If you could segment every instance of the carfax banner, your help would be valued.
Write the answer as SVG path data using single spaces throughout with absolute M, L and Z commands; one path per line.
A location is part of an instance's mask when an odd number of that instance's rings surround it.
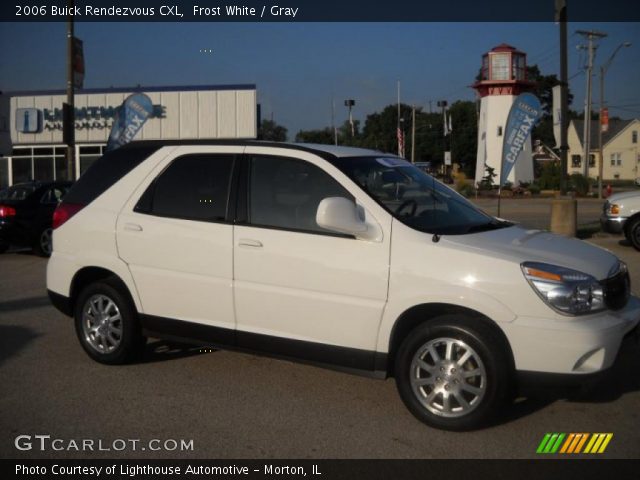
M 142 93 L 137 93 L 129 96 L 118 109 L 115 118 L 112 129 L 109 136 L 107 147 L 107 151 L 113 150 L 131 142 L 153 111 L 153 105 L 151 99 L 146 95 Z
M 516 98 L 511 108 L 508 116 L 504 135 L 502 157 L 500 181 L 500 187 L 507 181 L 508 176 L 519 157 L 534 126 L 540 119 L 542 115 L 542 108 L 539 99 L 534 95 L 530 93 L 523 93 Z

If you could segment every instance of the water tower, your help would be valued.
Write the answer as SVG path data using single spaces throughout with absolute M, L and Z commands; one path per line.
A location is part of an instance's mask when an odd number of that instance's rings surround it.
M 532 90 L 533 83 L 526 80 L 526 54 L 506 44 L 501 44 L 483 55 L 480 78 L 473 86 L 481 97 L 478 131 L 478 143 L 475 181 L 477 185 L 485 175 L 485 165 L 493 167 L 497 175 L 494 179 L 495 185 L 500 182 L 501 161 L 505 127 L 510 109 L 516 97 L 521 93 Z M 509 175 L 507 180 L 517 186 L 519 181 L 530 182 L 534 179 L 531 141 L 529 137 L 520 153 L 515 165 Z

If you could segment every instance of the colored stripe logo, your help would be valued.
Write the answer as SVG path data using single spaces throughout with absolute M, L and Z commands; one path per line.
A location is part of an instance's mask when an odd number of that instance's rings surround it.
M 542 454 L 600 454 L 604 453 L 613 436 L 613 433 L 546 433 L 543 438 L 538 447 L 535 453 Z

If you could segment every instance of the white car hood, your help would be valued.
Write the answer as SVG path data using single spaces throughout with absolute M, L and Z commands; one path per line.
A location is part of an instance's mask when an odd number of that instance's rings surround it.
M 514 226 L 488 231 L 465 235 L 455 235 L 443 236 L 443 240 L 483 254 L 508 258 L 519 263 L 526 261 L 542 262 L 565 267 L 589 274 L 600 280 L 607 278 L 617 272 L 619 261 L 616 256 L 604 249 L 573 238 L 569 238 L 544 231 L 536 230 L 528 230 L 518 226 Z
M 633 197 L 640 197 L 640 192 L 638 191 L 629 191 L 627 192 L 623 192 L 615 194 L 610 196 L 607 200 L 610 203 L 614 203 L 619 202 L 622 200 Z

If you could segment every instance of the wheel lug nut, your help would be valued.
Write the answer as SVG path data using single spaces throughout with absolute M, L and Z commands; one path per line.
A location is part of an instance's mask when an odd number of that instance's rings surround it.
M 445 390 L 447 390 L 447 392 L 450 388 L 448 384 L 444 386 Z
M 454 368 L 452 368 L 451 371 L 452 374 L 455 374 L 456 373 L 456 369 Z

